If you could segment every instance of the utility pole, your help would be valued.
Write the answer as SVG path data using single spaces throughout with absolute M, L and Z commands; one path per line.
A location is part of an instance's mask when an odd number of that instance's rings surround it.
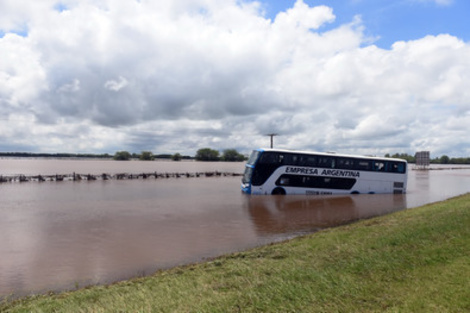
M 266 136 L 270 136 L 270 147 L 273 148 L 273 137 L 279 135 L 275 133 L 269 133 L 271 134 L 267 134 Z

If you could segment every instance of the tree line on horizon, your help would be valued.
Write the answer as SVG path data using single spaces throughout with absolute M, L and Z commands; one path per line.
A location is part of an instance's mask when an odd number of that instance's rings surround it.
M 174 161 L 180 161 L 184 159 L 194 159 L 197 161 L 221 161 L 232 162 L 243 161 L 247 159 L 244 155 L 239 153 L 236 149 L 225 149 L 220 156 L 220 151 L 209 148 L 200 148 L 194 157 L 181 155 L 180 153 L 160 155 L 155 155 L 149 151 L 142 151 L 141 154 L 132 154 L 127 151 L 117 151 L 113 157 L 114 160 L 124 160 L 137 159 L 145 161 L 151 161 L 157 159 L 170 159 Z
M 459 158 L 450 157 L 446 155 L 441 155 L 443 156 L 432 158 L 434 159 L 430 159 L 430 163 L 433 164 L 470 164 L 470 157 L 457 157 Z M 396 153 L 392 155 L 386 153 L 385 157 L 397 158 L 406 160 L 409 163 L 416 163 L 416 158 L 415 156 L 404 153 Z
M 50 158 L 95 158 L 121 160 L 127 160 L 136 159 L 148 161 L 159 159 L 167 159 L 175 161 L 186 160 L 209 161 L 216 161 L 239 162 L 247 160 L 246 156 L 240 153 L 235 149 L 227 149 L 223 150 L 222 154 L 217 150 L 209 148 L 202 148 L 197 151 L 196 156 L 181 155 L 180 153 L 170 154 L 154 154 L 149 151 L 143 151 L 140 153 L 131 153 L 127 151 L 117 151 L 113 156 L 107 153 L 99 154 L 85 153 L 81 154 L 77 153 L 41 153 L 19 152 L 0 152 L 0 157 L 9 157 Z M 431 159 L 429 163 L 436 164 L 470 164 L 470 157 L 450 157 L 446 155 L 442 155 L 442 156 Z M 403 159 L 410 163 L 416 163 L 416 156 L 405 153 L 396 153 L 394 154 L 385 154 L 384 157 L 389 157 Z
M 234 162 L 247 160 L 247 157 L 240 153 L 235 149 L 227 149 L 223 150 L 222 154 L 217 150 L 209 148 L 200 148 L 194 156 L 183 155 L 179 153 L 169 154 L 155 154 L 150 151 L 143 151 L 140 153 L 132 153 L 128 151 L 117 151 L 113 156 L 107 153 L 101 154 L 92 154 L 88 153 L 84 154 L 68 153 L 41 153 L 19 152 L 0 152 L 0 157 L 12 157 L 19 158 L 23 157 L 28 158 L 88 158 L 111 159 L 121 161 L 136 159 L 144 161 L 151 161 L 157 159 L 169 159 L 175 161 L 187 160 L 208 161 L 219 161 Z

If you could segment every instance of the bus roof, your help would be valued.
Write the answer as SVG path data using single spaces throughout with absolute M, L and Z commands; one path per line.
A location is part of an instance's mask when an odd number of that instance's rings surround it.
M 274 152 L 289 153 L 296 154 L 294 153 L 302 154 L 315 155 L 330 156 L 334 156 L 354 158 L 367 159 L 382 160 L 386 160 L 390 161 L 390 160 L 398 162 L 403 162 L 407 163 L 407 161 L 403 159 L 385 157 L 369 156 L 358 155 L 344 154 L 339 154 L 335 152 L 324 152 L 308 151 L 296 150 L 280 149 L 264 148 L 260 148 L 258 149 L 254 149 L 261 152 Z

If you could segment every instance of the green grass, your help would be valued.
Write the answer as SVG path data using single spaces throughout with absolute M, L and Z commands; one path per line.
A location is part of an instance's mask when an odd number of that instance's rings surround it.
M 159 272 L 150 277 L 131 280 L 107 286 L 99 286 L 58 294 L 37 296 L 0 304 L 0 312 L 470 312 L 470 194 L 447 201 L 368 220 L 345 226 L 327 230 L 281 243 L 220 257 L 209 262 L 181 267 Z

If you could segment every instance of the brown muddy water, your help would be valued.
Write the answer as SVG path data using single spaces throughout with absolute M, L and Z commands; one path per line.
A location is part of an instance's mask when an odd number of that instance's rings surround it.
M 240 177 L 206 177 L 128 180 L 0 183 L 0 298 L 72 289 L 92 284 L 102 284 L 153 273 L 157 270 L 199 261 L 227 253 L 238 251 L 362 219 L 410 208 L 470 192 L 470 168 L 454 170 L 409 171 L 408 193 L 404 195 L 306 196 L 247 196 L 240 192 Z M 215 171 L 243 173 L 244 163 L 161 162 L 147 162 L 133 161 L 125 162 L 94 160 L 0 159 L 0 175 L 46 175 L 78 173 L 102 174 L 153 172 L 186 172 Z

